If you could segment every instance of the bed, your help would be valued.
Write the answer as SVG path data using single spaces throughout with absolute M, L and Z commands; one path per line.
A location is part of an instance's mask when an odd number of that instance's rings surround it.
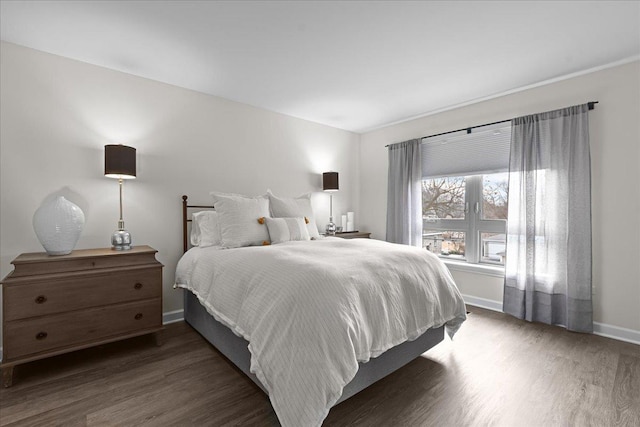
M 221 249 L 217 246 L 189 248 L 190 211 L 214 209 L 212 205 L 189 205 L 187 196 L 182 196 L 183 256 L 177 265 L 176 286 L 184 289 L 184 319 L 268 395 L 282 425 L 320 425 L 331 407 L 345 400 L 414 359 L 443 340 L 446 329 L 451 337 L 465 319 L 464 303 L 446 267 L 427 251 L 366 239 L 347 240 L 336 238 L 283 242 L 277 245 Z M 393 277 L 406 275 L 401 260 L 427 257 L 430 281 L 439 282 L 425 291 L 401 279 L 403 289 L 399 294 L 390 284 Z M 421 298 L 420 294 L 444 294 L 445 300 L 426 309 L 413 305 Z M 388 300 L 377 297 L 372 288 L 380 288 Z M 404 307 L 400 315 L 393 314 L 396 305 Z

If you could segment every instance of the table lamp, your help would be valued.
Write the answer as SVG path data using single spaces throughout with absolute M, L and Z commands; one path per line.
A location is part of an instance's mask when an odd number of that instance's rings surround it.
M 326 227 L 326 235 L 335 235 L 336 231 L 336 226 L 333 220 L 332 204 L 332 200 L 333 192 L 339 191 L 339 185 L 338 172 L 323 172 L 323 191 L 330 192 L 330 213 L 329 222 Z
M 105 145 L 105 164 L 104 173 L 106 177 L 119 179 L 119 199 L 120 205 L 118 227 L 111 237 L 112 250 L 128 250 L 132 248 L 131 241 L 131 234 L 124 228 L 122 192 L 123 186 L 123 180 L 136 178 L 136 148 L 121 145 Z

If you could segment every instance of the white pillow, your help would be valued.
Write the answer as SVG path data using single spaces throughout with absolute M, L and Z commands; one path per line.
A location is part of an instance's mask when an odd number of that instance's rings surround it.
M 196 218 L 197 212 L 192 215 L 191 227 L 190 240 L 192 246 L 199 246 L 201 238 L 201 233 Z
M 214 211 L 201 211 L 192 214 L 191 244 L 194 246 L 206 247 L 211 246 L 216 246 L 220 245 L 221 241 L 218 213 Z
M 221 246 L 225 248 L 235 248 L 256 245 L 261 245 L 265 242 L 269 242 L 269 236 L 266 224 L 262 224 L 257 220 L 262 217 L 270 217 L 269 208 L 269 199 L 264 196 L 252 198 L 240 195 L 234 194 L 211 192 L 213 198 L 214 206 L 218 215 L 221 238 Z
M 283 218 L 302 217 L 308 219 L 307 227 L 310 237 L 315 239 L 321 238 L 316 224 L 315 217 L 310 201 L 311 193 L 305 194 L 296 198 L 286 198 L 274 196 L 269 189 L 267 193 L 270 202 L 271 216 L 277 218 Z
M 304 218 L 265 218 L 266 223 L 270 237 L 271 243 L 274 244 L 290 241 L 310 240 L 310 236 Z

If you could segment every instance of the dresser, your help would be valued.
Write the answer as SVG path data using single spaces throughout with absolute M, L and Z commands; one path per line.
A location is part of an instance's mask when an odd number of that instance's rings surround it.
M 148 246 L 137 246 L 127 251 L 116 251 L 109 248 L 101 249 L 78 250 L 64 256 L 50 256 L 45 253 L 24 253 L 13 260 L 14 270 L 2 280 L 3 296 L 3 359 L 0 367 L 4 387 L 12 385 L 14 366 L 24 363 L 76 350 L 145 334 L 155 333 L 156 343 L 161 344 L 162 316 L 162 264 L 155 259 L 156 250 Z

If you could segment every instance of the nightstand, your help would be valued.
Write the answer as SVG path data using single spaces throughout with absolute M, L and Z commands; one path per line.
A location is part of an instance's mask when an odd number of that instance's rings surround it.
M 45 253 L 27 253 L 19 255 L 12 263 L 15 269 L 0 282 L 3 286 L 3 359 L 0 366 L 4 386 L 9 387 L 12 383 L 14 366 L 47 357 L 145 334 L 155 333 L 156 343 L 161 344 L 159 333 L 162 329 L 162 264 L 155 259 L 156 250 L 148 246 L 138 246 L 126 251 L 116 251 L 109 248 L 101 249 L 78 250 L 64 256 L 50 256 Z
M 335 237 L 338 237 L 346 239 L 361 238 L 370 238 L 371 233 L 367 232 L 354 231 L 352 232 L 336 232 Z

